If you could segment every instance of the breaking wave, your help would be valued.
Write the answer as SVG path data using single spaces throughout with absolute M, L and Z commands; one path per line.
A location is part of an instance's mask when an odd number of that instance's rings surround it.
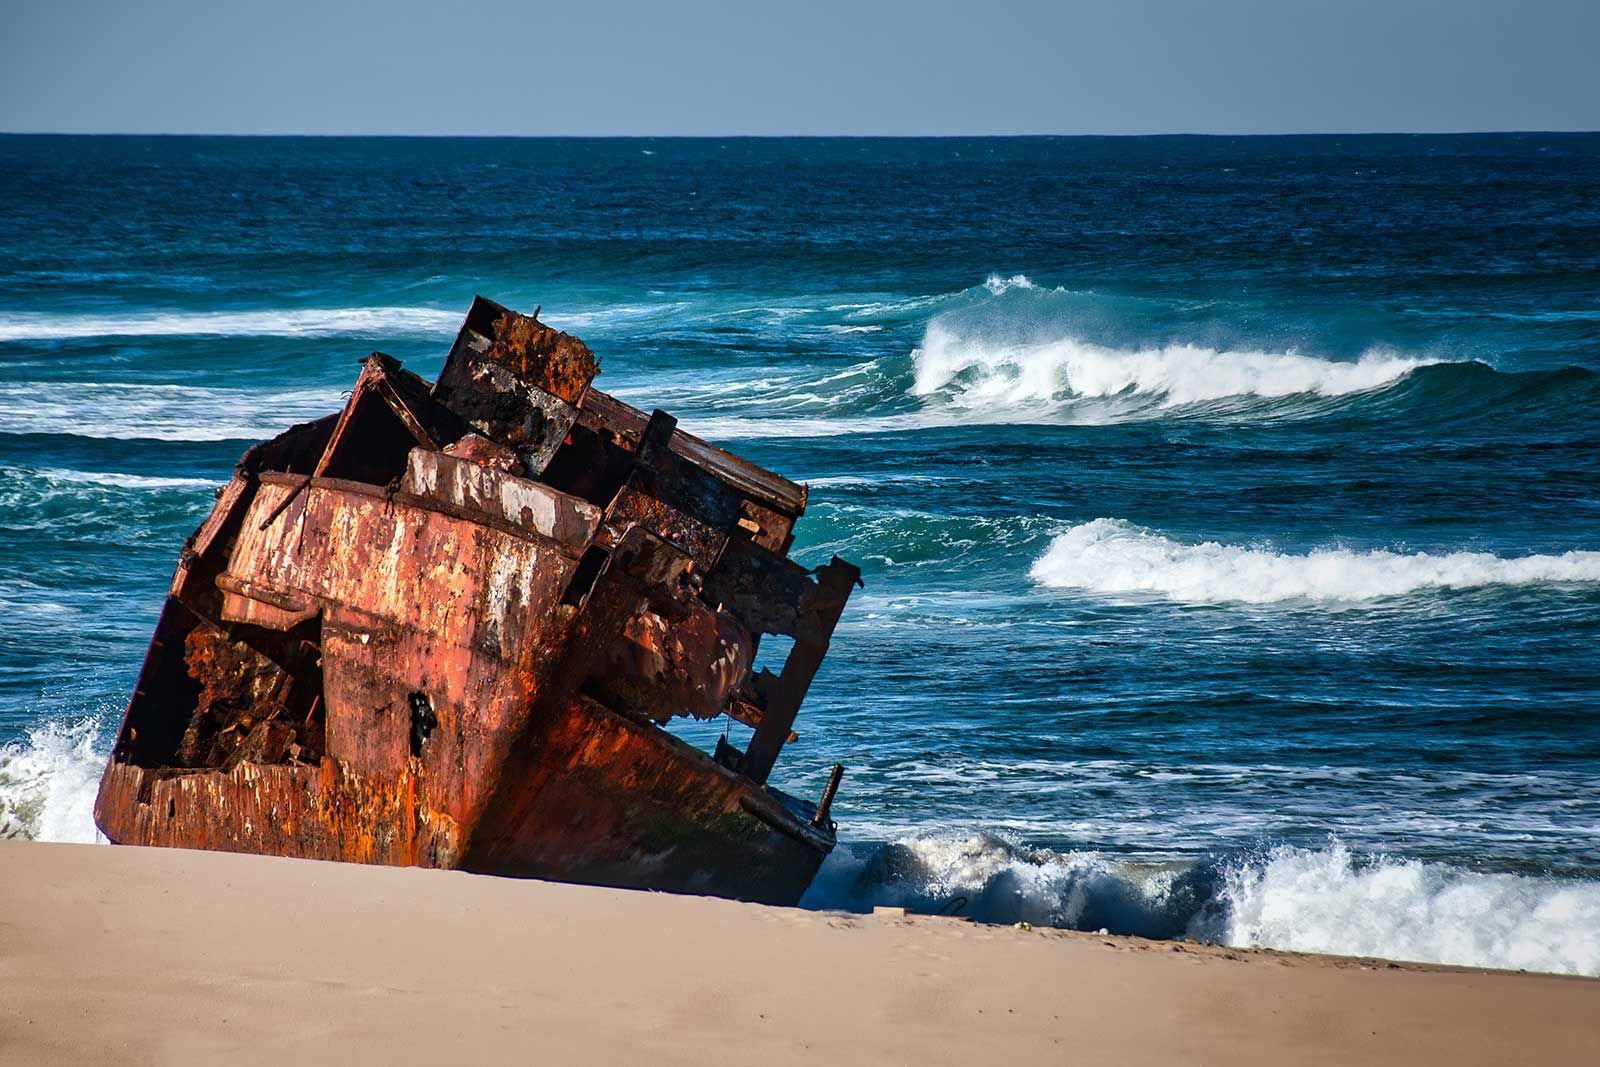
M 1282 553 L 1265 548 L 1231 546 L 1213 542 L 1186 544 L 1123 520 L 1100 518 L 1060 533 L 1031 567 L 1029 576 L 1044 586 L 1112 595 L 1150 594 L 1185 603 L 1271 603 L 1299 600 L 1342 602 L 1367 602 L 1428 590 L 1465 589 L 1485 586 L 1600 582 L 1600 550 L 1509 558 L 1478 552 L 1400 554 L 1381 550 L 1320 549 L 1301 554 Z
M 986 922 L 1033 924 L 1156 938 L 1189 938 L 1231 945 L 1473 966 L 1600 976 L 1600 882 L 1472 871 L 1444 864 L 1357 854 L 1338 842 L 1316 849 L 1288 845 L 1189 864 L 1143 864 L 1095 853 L 1025 848 L 988 833 L 955 836 L 918 836 L 879 846 L 844 845 L 831 855 L 801 905 L 817 909 L 865 911 L 876 905 L 905 906 L 914 911 L 958 913 Z
M 1291 352 L 1225 351 L 1185 344 L 1126 350 L 1069 338 L 1030 343 L 1006 343 L 965 336 L 935 319 L 914 354 L 915 378 L 910 390 L 915 396 L 941 399 L 959 407 L 1032 407 L 1043 410 L 1072 399 L 1141 396 L 1159 399 L 1159 407 L 1174 407 L 1233 397 L 1279 398 L 1303 394 L 1330 397 L 1369 391 L 1392 384 L 1418 368 L 1442 361 L 1374 351 L 1354 361 L 1330 360 Z
M 27 731 L 27 740 L 0 745 L 0 839 L 17 838 L 59 842 L 93 843 L 101 838 L 93 822 L 93 807 L 106 757 L 100 720 L 88 718 L 69 723 L 47 721 Z
M 156 312 L 137 314 L 69 315 L 34 312 L 12 312 L 0 314 L 0 341 L 52 341 L 107 337 L 217 336 L 237 337 L 320 337 L 346 335 L 373 336 L 399 333 L 451 335 L 461 326 L 461 311 L 413 307 L 356 307 L 313 309 L 272 309 L 248 311 Z
M 1334 333 L 1323 344 L 1308 335 L 1289 340 L 1272 332 L 1270 321 L 1241 333 L 1220 319 L 1195 319 L 1177 302 L 1044 288 L 1023 275 L 996 276 L 966 290 L 937 296 L 912 320 L 884 317 L 879 305 L 836 305 L 868 321 L 826 327 L 836 332 L 874 325 L 897 331 L 860 344 L 849 367 L 769 365 L 727 374 L 671 375 L 662 385 L 694 431 L 715 439 L 819 437 L 1007 424 L 1084 425 L 1183 420 L 1249 423 L 1326 418 L 1375 418 L 1413 430 L 1447 421 L 1457 428 L 1469 419 L 1503 430 L 1507 416 L 1527 417 L 1545 425 L 1553 417 L 1583 417 L 1600 397 L 1600 377 L 1579 367 L 1505 372 L 1478 360 L 1404 351 Z M 885 350 L 891 344 L 915 326 L 921 338 L 907 349 Z

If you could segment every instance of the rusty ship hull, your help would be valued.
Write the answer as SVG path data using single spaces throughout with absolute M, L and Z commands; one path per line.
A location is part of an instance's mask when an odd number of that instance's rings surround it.
M 183 552 L 96 799 L 95 821 L 112 842 L 442 868 L 795 903 L 835 843 L 828 807 L 838 774 L 817 805 L 788 796 L 767 783 L 859 572 L 841 559 L 809 571 L 786 557 L 806 490 L 682 432 L 664 412 L 646 416 L 592 386 L 598 363 L 580 341 L 479 297 L 431 386 L 380 353 L 367 358 L 344 410 L 249 449 Z M 663 728 L 673 717 L 722 715 L 755 727 L 748 746 L 705 753 Z M 753 668 L 764 635 L 792 641 L 779 672 Z

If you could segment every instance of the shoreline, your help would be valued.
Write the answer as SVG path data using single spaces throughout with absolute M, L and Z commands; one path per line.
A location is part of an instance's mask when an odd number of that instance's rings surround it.
M 221 853 L 4 841 L 0 854 L 0 1058 L 22 1062 L 189 1062 L 226 1056 L 231 1064 L 383 1057 L 401 1062 L 528 1056 L 559 1062 L 963 1062 L 985 1054 L 1019 1062 L 1440 1063 L 1579 1062 L 1594 1049 L 1600 980 L 1159 941 L 1040 928 L 1027 930 L 932 917 L 846 914 L 410 868 L 372 867 Z

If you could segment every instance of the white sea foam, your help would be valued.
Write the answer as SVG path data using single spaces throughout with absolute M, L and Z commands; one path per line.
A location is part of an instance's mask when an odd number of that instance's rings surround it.
M 1008 277 L 995 273 L 989 275 L 984 284 L 984 288 L 992 295 L 999 296 L 1012 289 L 1029 291 L 1038 289 L 1035 283 L 1025 274 L 1015 274 Z
M 133 312 L 122 314 L 63 314 L 43 312 L 0 312 L 0 341 L 52 341 L 107 337 L 267 337 L 308 338 L 339 336 L 377 337 L 401 334 L 448 337 L 460 327 L 463 312 L 459 310 L 398 306 L 276 309 L 209 311 Z M 623 304 L 542 314 L 544 321 L 563 329 L 591 328 L 677 314 L 691 306 L 683 301 L 648 304 Z M 749 309 L 797 314 L 809 309 Z
M 1166 864 L 1138 868 L 1092 852 L 1062 852 L 1021 847 L 991 833 L 930 833 L 903 838 L 884 846 L 842 845 L 831 854 L 802 901 L 802 907 L 866 911 L 877 905 L 902 906 L 916 912 L 960 914 L 989 923 L 1021 923 L 1074 929 L 1109 929 L 1118 933 L 1159 938 L 1183 935 L 1197 909 L 1209 900 L 1178 881 L 1184 865 Z
M 1212 864 L 1138 863 L 1094 853 L 1027 849 L 986 833 L 910 837 L 885 846 L 843 845 L 830 857 L 802 903 L 810 908 L 867 910 L 876 905 L 906 906 L 918 912 L 951 911 L 987 922 L 1018 922 L 1153 937 L 1186 937 L 1231 945 L 1600 976 L 1600 882 L 1475 872 L 1442 864 L 1356 855 L 1338 841 L 1319 849 L 1285 846 Z
M 1220 926 L 1227 944 L 1476 966 L 1600 976 L 1600 883 L 1467 871 L 1441 864 L 1383 858 L 1365 862 L 1337 844 L 1318 850 L 1281 846 L 1263 858 L 1229 867 L 1217 897 L 1226 907 Z
M 838 475 L 803 477 L 795 480 L 812 488 L 866 487 L 912 484 L 932 484 L 946 482 L 949 478 L 939 475 L 901 474 L 882 474 L 871 476 Z
M 540 320 L 559 329 L 568 330 L 605 326 L 617 323 L 631 324 L 653 317 L 674 315 L 690 307 L 689 303 L 676 301 L 651 304 L 626 304 L 571 311 L 541 311 Z M 461 320 L 461 314 L 451 314 L 452 332 Z
M 96 719 L 86 719 L 73 723 L 46 722 L 28 731 L 27 741 L 0 745 L 0 838 L 20 838 L 62 842 L 93 842 L 101 838 L 93 823 L 93 806 L 106 755 L 101 749 L 102 732 Z
M 848 318 L 857 319 L 901 315 L 931 307 L 960 295 L 959 293 L 943 293 L 893 300 L 881 300 L 827 305 L 823 310 L 834 312 L 845 312 Z
M 116 489 L 193 491 L 214 488 L 221 483 L 213 479 L 137 475 L 120 472 L 105 472 L 50 468 L 43 468 L 31 473 L 33 477 L 58 484 L 83 485 Z
M 107 439 L 153 439 L 183 441 L 226 440 L 254 440 L 274 436 L 291 425 L 337 411 L 343 403 L 339 389 L 301 389 L 277 391 L 199 387 L 170 384 L 98 382 L 22 382 L 0 383 L 0 432 L 15 434 L 67 434 Z
M 685 430 L 712 442 L 754 438 L 816 438 L 858 434 L 892 433 L 938 426 L 959 425 L 962 420 L 949 417 L 931 418 L 918 413 L 852 418 L 804 417 L 769 418 L 732 416 L 706 416 L 685 418 L 679 423 Z
M 1600 550 L 1507 558 L 1479 552 L 1415 553 L 1330 548 L 1297 554 L 1208 542 L 1188 545 L 1122 520 L 1101 518 L 1072 528 L 1056 536 L 1044 554 L 1033 563 L 1029 576 L 1045 586 L 1110 595 L 1150 594 L 1185 603 L 1271 603 L 1287 601 L 1367 602 L 1429 590 L 1571 582 L 1600 583 Z
M 74 315 L 39 312 L 11 312 L 0 314 L 0 341 L 42 341 L 108 337 L 192 336 L 313 337 L 356 334 L 366 336 L 402 333 L 451 334 L 460 326 L 461 312 L 417 307 L 360 307 L 352 308 L 269 309 L 245 311 L 173 312 Z
M 1119 349 L 1068 338 L 1028 343 L 1013 343 L 963 335 L 937 318 L 927 328 L 921 345 L 914 351 L 915 377 L 910 393 L 967 408 L 1021 407 L 1046 408 L 1072 399 L 1112 397 L 1127 394 L 1159 398 L 1163 408 L 1233 397 L 1277 398 L 1303 394 L 1331 397 L 1372 390 L 1392 383 L 1432 360 L 1374 351 L 1355 361 L 1334 361 L 1290 352 L 1226 351 L 1192 345 L 1177 345 L 1135 350 Z
M 709 413 L 684 420 L 698 434 L 717 440 L 880 434 L 972 425 L 1001 424 L 1092 425 L 1173 417 L 1187 406 L 1211 404 L 1188 414 L 1217 413 L 1216 402 L 1254 401 L 1302 397 L 1323 400 L 1378 390 L 1437 360 L 1373 350 L 1355 361 L 1324 359 L 1292 352 L 1228 351 L 1183 344 L 1143 349 L 1122 349 L 1069 338 L 1024 343 L 962 334 L 943 316 L 927 325 L 921 344 L 911 353 L 911 376 L 908 382 L 886 361 L 873 361 L 851 368 L 859 387 L 847 392 L 813 390 L 804 400 L 836 412 L 813 417 L 798 411 L 802 383 L 798 377 L 738 386 L 753 400 L 761 400 L 762 411 Z M 908 397 L 918 404 L 915 409 L 846 415 L 844 408 L 864 404 L 902 406 Z M 991 279 L 985 287 L 998 295 L 1014 288 L 1034 288 L 1023 276 Z M 684 402 L 723 400 L 699 383 L 686 383 Z

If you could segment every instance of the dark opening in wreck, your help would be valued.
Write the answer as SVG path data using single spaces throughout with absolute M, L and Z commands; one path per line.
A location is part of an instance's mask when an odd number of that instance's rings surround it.
M 766 785 L 860 572 L 839 558 L 810 572 L 786 557 L 807 491 L 682 431 L 664 411 L 647 415 L 591 386 L 599 366 L 582 341 L 478 297 L 432 387 L 382 353 L 368 357 L 344 409 L 249 449 L 181 557 L 96 801 L 96 822 L 112 841 L 466 870 L 711 894 L 776 903 L 796 902 L 835 840 L 828 813 L 839 772 L 816 807 Z M 673 716 L 726 716 L 755 729 L 744 752 L 724 741 L 709 755 L 662 729 Z M 752 669 L 764 634 L 793 642 L 779 672 Z

